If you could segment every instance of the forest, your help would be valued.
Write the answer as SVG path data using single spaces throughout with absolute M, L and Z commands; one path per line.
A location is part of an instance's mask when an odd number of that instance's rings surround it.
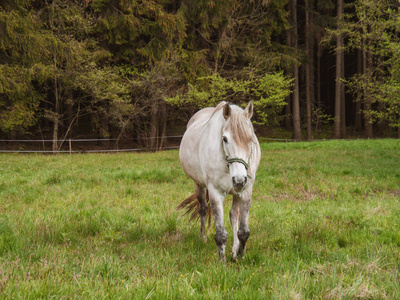
M 128 141 L 150 148 L 161 148 L 168 143 L 166 136 L 183 133 L 187 120 L 198 109 L 226 101 L 241 105 L 253 100 L 255 110 L 254 123 L 259 134 L 264 136 L 280 134 L 298 141 L 320 138 L 377 137 L 400 138 L 400 2 L 393 0 L 255 0 L 249 1 L 175 0 L 0 0 L 0 140 L 45 138 L 52 139 L 52 150 L 60 149 L 66 139 L 81 138 L 115 139 L 114 148 L 121 141 Z

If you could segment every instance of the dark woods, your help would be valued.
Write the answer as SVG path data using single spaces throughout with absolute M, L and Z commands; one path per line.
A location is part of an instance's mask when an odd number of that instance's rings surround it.
M 58 149 L 62 140 L 79 137 L 113 138 L 111 147 L 127 140 L 152 148 L 162 148 L 166 143 L 165 136 L 182 133 L 182 125 L 198 109 L 224 100 L 244 104 L 250 100 L 254 101 L 255 120 L 260 132 L 271 133 L 266 128 L 285 128 L 280 133 L 298 140 L 325 137 L 344 138 L 349 136 L 378 137 L 400 137 L 400 85 L 399 2 L 386 0 L 362 1 L 299 0 L 221 1 L 206 0 L 202 1 L 64 0 L 1 0 L 0 8 L 0 139 L 35 137 L 53 139 L 53 149 Z

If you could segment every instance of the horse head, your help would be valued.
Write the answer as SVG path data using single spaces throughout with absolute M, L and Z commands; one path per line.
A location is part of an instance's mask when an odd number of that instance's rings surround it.
M 245 110 L 243 110 L 235 106 L 232 107 L 229 103 L 225 104 L 222 111 L 225 122 L 225 126 L 223 126 L 221 137 L 222 146 L 229 170 L 230 176 L 234 190 L 239 193 L 245 188 L 249 178 L 248 172 L 249 166 L 249 162 L 252 151 L 253 137 L 253 128 L 250 120 L 253 114 L 253 103 L 250 101 Z

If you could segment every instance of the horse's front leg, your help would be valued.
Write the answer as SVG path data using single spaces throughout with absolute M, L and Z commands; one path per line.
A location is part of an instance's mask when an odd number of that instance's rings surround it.
M 227 232 L 225 229 L 224 224 L 223 205 L 223 201 L 225 197 L 225 194 L 222 194 L 218 191 L 212 187 L 208 187 L 209 195 L 209 199 L 216 228 L 215 237 L 215 241 L 218 248 L 219 258 L 221 262 L 225 263 L 225 249 L 227 241 Z
M 232 207 L 230 211 L 230 221 L 232 226 L 233 236 L 232 258 L 232 262 L 237 260 L 237 255 L 240 243 L 239 241 L 238 234 L 239 223 L 240 209 L 241 198 L 234 194 L 233 199 Z
M 252 193 L 252 189 L 250 186 L 249 188 L 245 190 L 242 194 L 242 198 L 240 200 L 239 196 L 240 208 L 240 224 L 239 228 L 237 232 L 237 236 L 239 241 L 239 245 L 237 250 L 233 249 L 236 250 L 237 257 L 244 255 L 246 243 L 250 235 L 250 232 L 248 224 L 250 206 L 251 206 Z M 234 258 L 234 254 L 233 252 L 233 256 Z

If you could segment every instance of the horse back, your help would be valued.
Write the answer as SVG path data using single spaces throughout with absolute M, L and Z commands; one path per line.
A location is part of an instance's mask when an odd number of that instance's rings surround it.
M 205 185 L 205 180 L 204 165 L 201 158 L 204 155 L 201 151 L 201 144 L 205 142 L 203 140 L 204 138 L 205 128 L 207 124 L 215 110 L 215 108 L 204 108 L 193 115 L 191 119 L 189 120 L 186 131 L 182 139 L 179 152 L 180 162 L 183 169 L 187 175 L 200 185 L 203 186 Z
M 187 125 L 187 129 L 189 129 L 193 124 L 200 125 L 205 124 L 209 119 L 212 114 L 215 110 L 216 109 L 212 107 L 208 107 L 198 111 L 191 117 Z

